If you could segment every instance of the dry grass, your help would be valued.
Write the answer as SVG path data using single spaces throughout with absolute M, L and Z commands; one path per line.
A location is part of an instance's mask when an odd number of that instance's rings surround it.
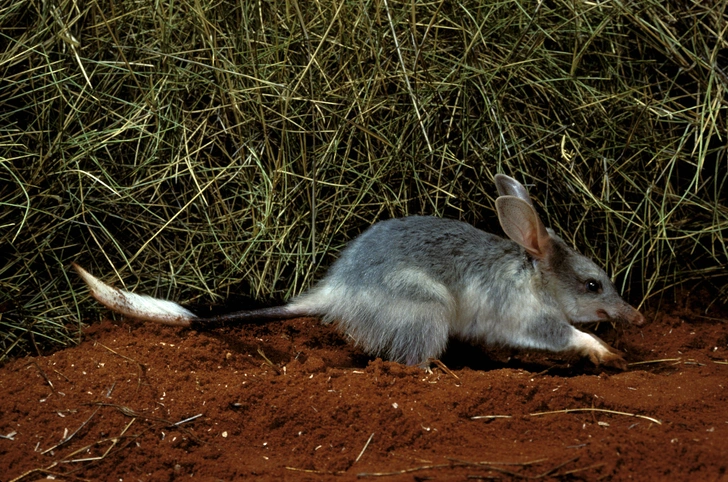
M 407 2 L 346 0 L 247 2 L 93 2 L 18 0 L 0 5 L 0 356 L 74 342 L 95 307 L 67 268 L 72 259 L 127 288 L 199 305 L 224 302 L 240 296 L 280 300 L 306 288 L 350 238 L 377 219 L 419 213 L 455 217 L 500 232 L 492 209 L 492 174 L 506 171 L 529 184 L 551 226 L 586 253 L 600 260 L 635 302 L 686 281 L 711 281 L 726 299 L 727 161 L 726 157 L 727 15 L 725 2 L 524 1 Z

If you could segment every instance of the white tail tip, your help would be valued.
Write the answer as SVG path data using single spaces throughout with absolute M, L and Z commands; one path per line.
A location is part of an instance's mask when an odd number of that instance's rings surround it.
M 176 303 L 170 301 L 157 299 L 149 296 L 135 294 L 112 287 L 102 282 L 75 263 L 71 263 L 74 268 L 89 287 L 91 294 L 97 301 L 111 310 L 129 317 L 148 321 L 152 321 L 175 326 L 189 326 L 191 321 L 198 316 Z

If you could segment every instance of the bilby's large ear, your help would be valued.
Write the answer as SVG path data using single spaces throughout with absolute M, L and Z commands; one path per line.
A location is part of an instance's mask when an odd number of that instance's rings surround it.
M 525 201 L 530 205 L 533 206 L 533 204 L 526 188 L 520 183 L 514 179 L 504 174 L 498 174 L 494 177 L 499 196 L 514 196 Z
M 508 237 L 523 247 L 535 258 L 541 260 L 548 258 L 552 251 L 552 238 L 536 213 L 533 205 L 519 197 L 507 195 L 496 198 L 496 208 L 501 226 Z

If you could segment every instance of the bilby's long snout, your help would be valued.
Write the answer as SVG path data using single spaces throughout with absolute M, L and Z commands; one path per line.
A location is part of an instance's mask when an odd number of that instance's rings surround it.
M 633 318 L 629 320 L 632 323 L 638 326 L 640 326 L 644 324 L 646 320 L 645 320 L 644 316 L 640 312 L 635 309 L 634 308 L 634 313 Z
M 621 318 L 628 322 L 637 326 L 641 326 L 645 323 L 645 319 L 641 312 L 636 309 L 630 305 L 625 303 L 624 307 L 618 315 Z

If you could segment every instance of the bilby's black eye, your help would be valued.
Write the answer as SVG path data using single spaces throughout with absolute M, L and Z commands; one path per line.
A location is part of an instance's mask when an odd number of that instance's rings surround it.
M 593 293 L 597 293 L 601 291 L 601 285 L 598 281 L 592 279 L 588 280 L 587 280 L 585 284 L 586 290 Z

